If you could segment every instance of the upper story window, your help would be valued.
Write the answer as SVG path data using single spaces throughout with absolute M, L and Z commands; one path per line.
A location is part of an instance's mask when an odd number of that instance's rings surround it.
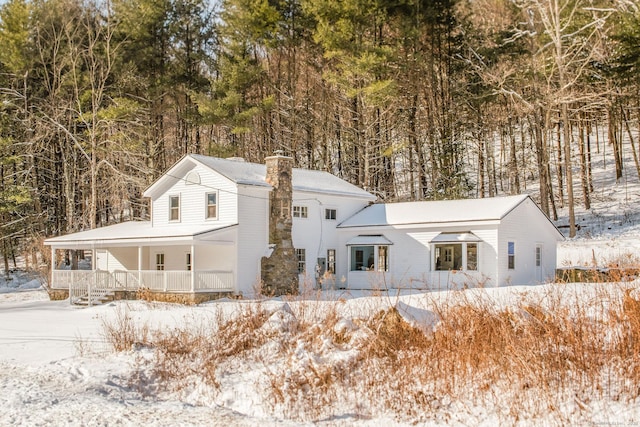
M 218 203 L 218 193 L 216 192 L 206 193 L 206 219 L 218 219 L 218 211 L 217 207 Z
M 180 196 L 169 196 L 169 220 L 172 221 L 179 221 L 180 219 Z
M 337 210 L 335 209 L 325 209 L 325 219 L 328 220 L 336 220 L 337 216 Z
M 306 206 L 293 206 L 293 217 L 296 218 L 307 218 L 308 216 L 308 207 Z

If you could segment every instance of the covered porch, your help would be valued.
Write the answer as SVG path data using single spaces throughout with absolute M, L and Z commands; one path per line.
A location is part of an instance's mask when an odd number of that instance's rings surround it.
M 211 299 L 221 293 L 233 294 L 236 289 L 237 253 L 236 246 L 236 225 L 231 225 L 214 228 L 182 230 L 152 228 L 146 223 L 124 223 L 113 226 L 49 239 L 44 243 L 50 246 L 52 263 L 50 287 L 53 291 L 67 290 L 71 303 L 84 299 L 91 301 L 109 295 L 117 294 L 117 298 L 137 298 L 142 291 L 147 295 L 174 294 L 174 297 L 152 298 L 173 301 L 190 301 Z M 76 269 L 75 263 L 55 263 L 62 251 L 81 251 L 85 254 L 85 261 Z M 177 298 L 177 294 L 201 294 L 199 298 Z

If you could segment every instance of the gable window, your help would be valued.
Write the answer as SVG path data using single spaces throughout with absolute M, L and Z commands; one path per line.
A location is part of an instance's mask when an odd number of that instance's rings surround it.
M 331 274 L 335 274 L 336 270 L 336 250 L 334 249 L 328 249 L 327 252 L 327 271 Z
M 301 274 L 305 272 L 306 262 L 306 251 L 303 247 L 302 249 L 296 249 L 296 255 L 298 263 L 298 274 L 299 272 Z
M 293 206 L 293 217 L 296 218 L 307 218 L 308 216 L 308 207 L 306 206 Z
M 218 196 L 217 192 L 206 193 L 206 219 L 217 219 L 218 209 L 217 211 Z
M 180 219 L 180 196 L 169 196 L 169 220 L 172 221 L 179 221 Z
M 508 263 L 508 269 L 515 269 L 515 243 L 513 242 L 508 242 L 508 249 L 507 253 Z
M 157 253 L 156 256 L 156 270 L 161 271 L 165 269 L 165 257 L 164 253 Z
M 192 171 L 187 174 L 187 175 L 185 179 L 185 185 L 191 185 L 200 184 L 201 180 L 199 175 L 196 171 Z
M 336 220 L 337 216 L 337 210 L 335 209 L 325 209 L 325 219 L 328 220 Z

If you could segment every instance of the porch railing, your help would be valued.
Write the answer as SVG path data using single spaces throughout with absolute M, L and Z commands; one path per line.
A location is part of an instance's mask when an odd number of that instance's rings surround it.
M 71 299 L 83 297 L 92 291 L 113 291 L 118 290 L 135 291 L 142 288 L 147 288 L 153 291 L 162 292 L 230 292 L 234 290 L 233 271 L 158 271 L 154 270 L 134 271 L 115 271 L 111 272 L 99 270 L 54 270 L 52 274 L 51 287 L 55 289 L 69 289 Z M 193 276 L 193 289 L 192 286 L 192 274 Z

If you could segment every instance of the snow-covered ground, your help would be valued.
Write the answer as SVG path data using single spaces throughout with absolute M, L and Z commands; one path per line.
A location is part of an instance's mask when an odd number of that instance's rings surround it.
M 217 318 L 219 312 L 228 315 L 253 302 L 224 300 L 191 307 L 140 301 L 116 302 L 90 308 L 73 307 L 66 301 L 50 302 L 44 290 L 31 290 L 0 295 L 0 425 L 87 425 L 92 426 L 115 425 L 215 425 L 238 426 L 269 425 L 288 426 L 313 424 L 274 415 L 260 388 L 261 379 L 266 369 L 284 377 L 292 366 L 270 362 L 268 353 L 261 363 L 240 358 L 235 361 L 236 366 L 220 376 L 220 387 L 217 391 L 198 382 L 179 390 L 162 389 L 136 384 L 133 378 L 139 378 L 140 358 L 145 356 L 145 348 L 117 353 L 111 350 L 104 336 L 104 322 L 114 322 L 124 309 L 138 324 L 165 331 L 189 325 L 196 327 Z M 284 301 L 277 299 L 259 302 L 263 307 L 275 313 L 289 305 L 297 314 L 306 308 L 317 310 L 330 305 L 339 306 L 339 314 L 345 321 L 395 305 L 407 320 L 427 324 L 434 321 L 430 307 L 451 297 L 448 292 L 423 293 L 406 291 L 390 295 L 366 295 L 359 293 L 324 294 L 312 301 Z M 556 415 L 522 414 L 518 425 L 565 425 L 569 422 L 582 425 L 629 425 L 640 422 L 640 405 L 633 401 L 604 398 L 591 400 L 583 409 L 572 397 L 561 403 L 564 419 L 558 420 Z M 499 399 L 481 407 L 474 400 L 449 401 L 437 417 L 422 419 L 427 425 L 478 425 L 491 426 L 514 422 L 514 418 L 503 413 L 508 404 Z M 524 300 L 542 300 L 556 284 L 493 289 L 473 289 L 465 291 L 469 298 L 479 297 L 499 305 L 515 304 Z M 342 402 L 336 400 L 330 410 L 332 416 L 313 425 L 391 426 L 404 424 L 391 416 L 362 416 L 344 408 Z M 562 286 L 567 297 L 593 299 L 601 285 L 573 284 Z M 349 357 L 343 350 L 333 349 L 322 356 L 325 360 Z M 296 355 L 297 360 L 316 360 L 319 356 L 301 348 Z M 367 405 L 364 401 L 362 405 L 365 414 Z
M 235 368 L 221 376 L 219 390 L 195 383 L 178 391 L 141 386 L 132 379 L 145 355 L 145 348 L 117 353 L 112 350 L 105 336 L 105 325 L 115 321 L 126 311 L 137 324 L 160 330 L 170 330 L 188 325 L 196 326 L 241 311 L 245 306 L 256 302 L 223 300 L 191 307 L 138 301 L 116 302 L 90 308 L 72 307 L 68 301 L 50 301 L 37 278 L 16 271 L 6 281 L 4 272 L 0 270 L 0 425 L 53 426 L 148 425 L 152 426 L 197 425 L 251 426 L 258 425 L 292 426 L 313 424 L 278 415 L 260 392 L 260 374 L 269 369 L 285 376 L 287 366 L 270 365 L 267 359 L 260 362 L 237 359 Z M 637 177 L 627 176 L 620 184 L 612 181 L 613 170 L 602 165 L 594 170 L 595 185 L 592 210 L 577 208 L 579 236 L 561 243 L 558 248 L 558 266 L 605 266 L 625 261 L 637 261 L 640 257 L 640 188 Z M 556 414 L 514 417 L 505 417 L 501 399 L 484 407 L 466 401 L 450 402 L 432 418 L 416 418 L 429 425 L 497 425 L 506 422 L 522 425 L 640 425 L 640 405 L 636 402 L 612 399 L 606 396 L 584 405 L 575 397 L 557 403 L 565 418 L 558 421 Z M 449 292 L 422 293 L 405 291 L 399 294 L 370 295 L 348 291 L 311 296 L 310 300 L 288 301 L 294 312 L 331 305 L 338 308 L 344 326 L 359 316 L 374 313 L 383 308 L 397 306 L 408 321 L 433 322 L 430 309 L 434 301 L 450 299 Z M 394 426 L 403 424 L 390 414 L 369 417 L 344 407 L 341 401 L 331 402 L 330 416 L 314 423 L 320 425 Z M 481 295 L 498 304 L 514 304 L 524 299 L 541 300 L 557 285 L 546 285 L 463 291 L 471 295 Z M 564 289 L 574 297 L 592 299 L 600 284 L 570 284 Z M 282 299 L 273 299 L 258 303 L 275 313 L 286 305 Z M 348 357 L 348 353 L 335 351 L 323 356 L 329 358 Z M 561 207 L 559 226 L 567 225 L 566 212 Z M 640 281 L 625 285 L 638 288 Z M 310 358 L 314 355 L 295 355 Z

